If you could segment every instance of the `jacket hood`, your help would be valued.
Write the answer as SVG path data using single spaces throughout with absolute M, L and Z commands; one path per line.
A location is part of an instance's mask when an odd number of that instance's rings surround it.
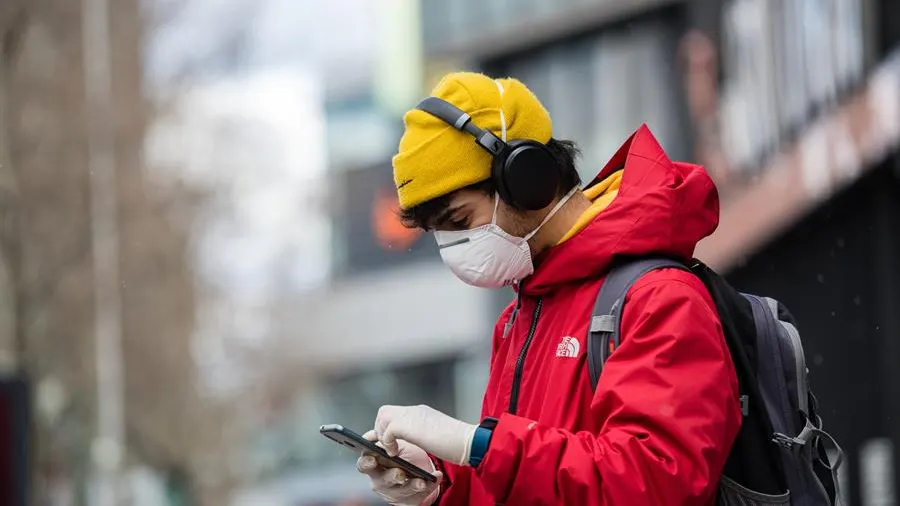
M 646 125 L 642 125 L 622 146 L 588 186 L 592 186 L 617 170 L 624 169 L 620 188 L 614 200 L 577 234 L 537 257 L 535 273 L 521 283 L 520 290 L 524 295 L 536 296 L 551 292 L 556 286 L 602 277 L 617 258 L 626 256 L 665 255 L 687 261 L 691 258 L 697 243 L 716 229 L 719 217 L 719 200 L 715 185 L 704 169 L 697 165 L 671 161 Z

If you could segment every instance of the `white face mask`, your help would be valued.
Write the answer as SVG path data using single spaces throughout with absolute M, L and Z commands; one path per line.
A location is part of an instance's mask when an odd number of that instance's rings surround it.
M 498 288 L 516 283 L 533 273 L 534 267 L 528 242 L 558 211 L 577 190 L 577 186 L 563 197 L 551 210 L 534 230 L 522 237 L 516 237 L 509 234 L 496 224 L 499 197 L 495 197 L 495 204 L 491 222 L 473 229 L 461 231 L 435 231 L 434 233 L 443 261 L 459 279 L 470 285 L 486 288 Z

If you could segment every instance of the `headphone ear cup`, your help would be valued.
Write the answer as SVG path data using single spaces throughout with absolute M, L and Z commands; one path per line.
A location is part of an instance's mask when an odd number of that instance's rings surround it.
M 557 159 L 544 144 L 529 140 L 515 140 L 508 143 L 509 149 L 504 156 L 496 157 L 494 163 L 495 180 L 499 195 L 505 202 L 518 209 L 531 211 L 543 209 L 551 203 L 558 193 L 560 173 Z

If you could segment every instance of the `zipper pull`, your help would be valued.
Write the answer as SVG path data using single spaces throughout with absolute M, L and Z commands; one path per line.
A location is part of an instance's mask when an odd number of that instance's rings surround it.
M 514 323 L 518 315 L 521 305 L 521 297 L 517 294 L 516 304 L 507 322 L 504 326 L 502 337 L 504 339 L 506 338 Z

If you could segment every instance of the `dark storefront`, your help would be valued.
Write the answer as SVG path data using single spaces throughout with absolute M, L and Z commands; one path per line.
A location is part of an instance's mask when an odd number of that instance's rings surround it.
M 0 379 L 0 504 L 12 506 L 23 506 L 27 505 L 28 469 L 28 449 L 26 443 L 28 439 L 28 384 L 20 377 L 5 377 Z
M 888 500 L 880 475 L 894 473 L 888 480 L 900 483 L 895 464 L 882 467 L 865 461 L 867 443 L 888 437 L 895 449 L 900 442 L 900 292 L 900 158 L 894 157 L 832 200 L 730 273 L 730 280 L 741 290 L 773 296 L 787 305 L 797 318 L 803 337 L 814 390 L 819 398 L 827 427 L 843 446 L 846 454 L 846 469 L 849 486 L 845 491 L 852 504 L 896 504 L 892 502 L 869 502 L 873 499 Z
M 875 155 L 877 166 L 858 162 L 860 178 L 838 193 L 810 199 L 798 222 L 789 225 L 728 271 L 731 281 L 740 290 L 772 296 L 786 304 L 798 319 L 813 383 L 828 431 L 835 435 L 845 451 L 843 492 L 850 505 L 896 504 L 900 474 L 894 454 L 900 439 L 900 228 L 900 157 L 895 153 L 886 159 Z M 798 25 L 802 30 L 783 30 L 790 15 L 809 21 L 815 2 L 768 3 L 761 1 L 720 3 L 719 31 L 713 34 L 720 50 L 722 89 L 744 95 L 743 99 L 753 104 L 753 135 L 730 147 L 738 153 L 723 185 L 727 193 L 741 190 L 741 185 L 773 167 L 772 158 L 816 122 L 850 101 L 865 79 L 896 48 L 898 29 L 897 2 L 831 0 L 819 3 L 845 15 L 829 26 L 828 19 Z M 735 29 L 752 25 L 752 15 L 774 30 L 766 44 L 751 44 L 750 34 Z M 750 87 L 740 85 L 754 70 L 765 70 L 767 78 Z M 817 170 L 826 176 L 837 163 L 826 158 Z M 855 125 L 865 121 L 862 116 L 854 116 Z

